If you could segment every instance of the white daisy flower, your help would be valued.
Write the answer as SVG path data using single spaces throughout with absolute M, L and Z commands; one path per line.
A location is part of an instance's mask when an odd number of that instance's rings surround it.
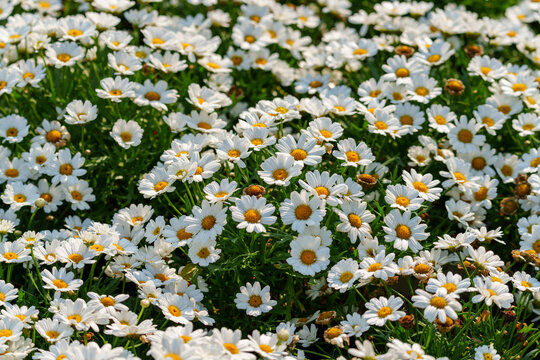
M 315 236 L 305 235 L 303 233 L 296 239 L 290 242 L 291 249 L 290 253 L 291 257 L 286 260 L 292 266 L 294 270 L 304 275 L 314 276 L 318 272 L 325 270 L 330 262 L 329 259 L 330 253 L 330 249 L 322 244 L 320 238 Z
M 293 191 L 290 198 L 281 203 L 279 210 L 283 224 L 288 225 L 292 225 L 292 230 L 302 233 L 307 226 L 320 224 L 326 212 L 323 206 L 323 200 L 316 196 L 310 197 L 310 194 L 305 190 L 301 190 L 300 193 Z
M 442 323 L 446 322 L 447 317 L 455 321 L 458 317 L 456 311 L 462 311 L 462 306 L 456 299 L 454 295 L 447 294 L 447 290 L 441 287 L 437 289 L 434 294 L 429 293 L 421 289 L 416 289 L 416 295 L 413 295 L 411 299 L 415 307 L 424 309 L 424 317 L 430 322 L 434 322 L 436 318 Z
M 271 300 L 270 287 L 266 285 L 263 289 L 257 280 L 254 284 L 248 283 L 240 288 L 240 293 L 237 293 L 234 301 L 238 309 L 245 309 L 248 316 L 258 316 L 271 310 L 278 302 L 274 300 Z
M 416 216 L 412 217 L 412 214 L 409 210 L 402 213 L 399 210 L 395 209 L 385 216 L 384 221 L 387 226 L 383 226 L 383 230 L 386 232 L 385 239 L 386 242 L 393 242 L 396 249 L 404 251 L 409 248 L 416 253 L 422 250 L 422 245 L 418 242 L 426 239 L 429 235 L 428 233 L 424 232 L 428 225 L 422 224 L 420 217 Z
M 406 315 L 405 312 L 399 310 L 403 305 L 403 300 L 400 298 L 392 295 L 388 298 L 385 297 L 373 298 L 367 303 L 365 305 L 368 310 L 363 315 L 369 325 L 382 326 L 388 321 L 395 321 Z
M 266 231 L 265 225 L 270 225 L 276 223 L 277 217 L 272 215 L 276 208 L 270 204 L 266 204 L 266 199 L 263 197 L 258 198 L 255 196 L 249 196 L 245 195 L 240 198 L 235 199 L 235 205 L 230 208 L 233 220 L 239 223 L 236 228 L 243 229 L 245 228 L 248 233 L 255 232 L 259 233 Z
M 350 289 L 356 281 L 361 275 L 359 264 L 355 260 L 351 259 L 342 259 L 330 269 L 327 278 L 328 285 L 332 288 L 340 291 L 340 293 L 343 293 Z

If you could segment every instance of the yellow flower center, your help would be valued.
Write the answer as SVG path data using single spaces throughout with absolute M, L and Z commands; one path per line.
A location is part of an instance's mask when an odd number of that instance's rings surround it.
M 75 320 L 78 324 L 82 319 L 82 317 L 81 316 L 77 314 L 74 314 L 67 317 L 68 320 Z
M 352 213 L 351 212 L 348 216 L 348 219 L 351 225 L 357 228 L 360 228 L 362 225 L 362 220 L 360 216 L 356 214 Z
M 70 260 L 76 263 L 78 263 L 84 259 L 85 258 L 81 255 L 76 253 L 72 254 L 71 253 L 68 257 Z
M 392 314 L 392 308 L 391 308 L 388 306 L 383 306 L 385 307 L 381 307 L 377 312 L 378 317 L 382 318 L 386 318 L 388 316 Z
M 71 55 L 70 55 L 66 53 L 62 53 L 57 55 L 57 59 L 62 62 L 66 63 L 71 59 Z
M 120 138 L 121 138 L 123 142 L 128 142 L 132 140 L 132 134 L 129 132 L 125 131 L 120 134 Z
M 401 78 L 408 77 L 410 73 L 408 69 L 404 68 L 398 68 L 395 72 L 395 74 L 396 76 Z
M 400 196 L 396 198 L 396 204 L 403 207 L 407 207 L 410 203 L 409 199 L 403 196 Z
M 457 136 L 458 140 L 464 143 L 471 143 L 474 135 L 473 135 L 471 131 L 466 129 L 463 129 L 459 131 Z
M 337 327 L 333 327 L 329 329 L 328 329 L 326 333 L 326 337 L 330 339 L 333 339 L 341 335 L 342 333 L 341 329 L 340 329 Z
M 181 316 L 182 314 L 181 310 L 177 307 L 174 305 L 169 305 L 168 308 L 169 313 L 174 316 L 177 317 Z
M 164 181 L 160 181 L 154 185 L 154 190 L 157 192 L 164 190 L 168 185 L 168 182 Z
M 296 161 L 300 161 L 305 159 L 306 157 L 307 159 L 308 154 L 305 150 L 301 149 L 294 149 L 290 154 Z
M 441 58 L 442 57 L 438 54 L 434 54 L 430 56 L 429 56 L 427 60 L 429 61 L 427 62 L 434 63 L 438 62 Z
M 427 193 L 428 191 L 428 187 L 423 183 L 418 181 L 414 181 L 413 183 L 413 187 L 418 191 L 420 192 Z
M 330 192 L 326 187 L 322 186 L 317 186 L 319 187 L 315 187 L 315 190 L 319 196 L 325 195 L 324 196 L 324 197 L 328 197 L 330 194 Z
M 228 156 L 233 158 L 237 158 L 240 157 L 241 153 L 239 150 L 233 149 L 234 150 L 229 150 L 228 152 Z
M 207 66 L 213 69 L 219 69 L 222 67 L 216 63 L 212 62 L 207 62 Z
M 300 259 L 303 264 L 307 265 L 311 265 L 316 262 L 317 256 L 316 258 L 316 253 L 312 250 L 303 250 L 300 256 Z
M 209 215 L 202 219 L 201 223 L 201 227 L 205 230 L 209 230 L 213 228 L 216 223 L 216 219 L 214 216 L 210 215 Z
M 445 125 L 447 121 L 446 121 L 445 117 L 444 117 L 441 115 L 435 115 L 434 118 L 435 122 L 440 125 Z
M 327 138 L 331 138 L 333 134 L 331 134 L 333 133 L 327 130 L 320 130 L 320 134 L 324 137 Z
M 400 121 L 402 125 L 412 125 L 413 123 L 413 118 L 411 116 L 407 115 L 404 115 L 400 117 Z
M 417 87 L 415 91 L 417 95 L 422 96 L 427 96 L 429 94 L 429 90 L 427 88 L 423 87 Z
M 395 229 L 397 237 L 401 238 L 402 239 L 408 239 L 410 238 L 412 234 L 411 230 L 407 225 L 401 224 L 400 224 Z
M 447 293 L 452 293 L 457 290 L 457 286 L 455 284 L 451 283 L 447 283 L 441 286 L 447 290 Z
M 368 51 L 366 49 L 360 48 L 358 49 L 357 49 L 353 51 L 353 55 L 364 55 L 368 53 Z
M 381 268 L 381 264 L 379 263 L 374 263 L 370 265 L 367 270 L 369 272 L 374 272 L 380 269 Z
M 259 347 L 263 352 L 268 353 L 272 353 L 273 351 L 271 347 L 265 344 L 261 344 L 260 346 L 259 344 Z
M 19 171 L 18 170 L 14 168 L 10 168 L 5 171 L 5 176 L 13 178 L 17 177 L 19 175 Z
M 388 126 L 385 122 L 381 121 L 376 121 L 374 124 L 375 127 L 380 130 L 385 130 L 389 127 Z
M 71 194 L 72 198 L 77 201 L 81 201 L 83 199 L 83 195 L 78 191 L 76 190 L 72 190 L 70 194 Z
M 310 218 L 312 214 L 313 211 L 312 211 L 311 207 L 305 204 L 302 204 L 295 208 L 295 217 L 299 220 L 306 220 Z
M 181 241 L 184 240 L 190 239 L 193 235 L 192 233 L 187 232 L 185 228 L 182 228 L 176 232 L 176 238 Z
M 273 171 L 272 175 L 275 180 L 283 180 L 287 178 L 289 174 L 288 173 L 285 169 L 277 169 Z
M 25 202 L 27 199 L 25 195 L 21 194 L 18 194 L 14 195 L 14 201 L 20 203 Z
M 107 307 L 114 306 L 116 303 L 114 299 L 110 297 L 105 297 L 100 300 L 101 304 L 102 304 Z
M 258 223 L 261 219 L 261 214 L 255 209 L 250 209 L 244 213 L 244 217 L 247 222 L 252 223 Z
M 70 164 L 62 164 L 59 169 L 60 174 L 65 175 L 71 175 L 73 171 L 73 166 Z
M 54 339 L 58 338 L 60 334 L 57 331 L 51 330 L 45 332 L 46 336 L 52 339 Z
M 224 343 L 224 348 L 232 354 L 238 354 L 239 352 L 239 350 L 234 344 L 230 343 Z
M 262 298 L 258 295 L 251 295 L 248 301 L 249 305 L 252 307 L 257 308 L 261 306 L 262 302 Z
M 526 90 L 527 88 L 526 84 L 522 83 L 517 83 L 513 85 L 512 88 L 515 92 L 521 92 Z
M 484 187 L 481 187 L 474 195 L 476 201 L 482 201 L 486 199 L 487 197 L 488 192 L 488 188 Z
M 467 180 L 465 176 L 462 173 L 458 172 L 454 172 L 453 174 L 456 180 L 462 182 L 466 182 Z
M 417 264 L 414 268 L 414 271 L 417 273 L 421 274 L 425 274 L 430 272 L 431 268 L 430 266 L 424 263 L 419 263 L 421 264 Z
M 81 30 L 77 29 L 72 29 L 67 32 L 67 33 L 69 36 L 76 37 L 80 36 L 84 33 Z
M 350 271 L 344 271 L 340 276 L 340 280 L 342 283 L 346 283 L 350 281 L 354 276 Z
M 160 94 L 154 91 L 150 91 L 145 94 L 145 98 L 150 101 L 159 101 L 161 98 Z
M 360 159 L 360 157 L 358 153 L 354 151 L 347 151 L 345 154 L 348 162 L 358 162 Z
M 505 164 L 501 169 L 501 172 L 506 176 L 511 176 L 513 172 L 513 168 L 510 166 Z
M 208 248 L 204 247 L 205 248 L 201 248 L 197 255 L 199 258 L 206 259 L 210 254 L 210 250 L 209 252 Z
M 447 306 L 447 302 L 446 301 L 443 297 L 435 296 L 430 300 L 430 305 L 431 305 L 439 309 L 442 309 L 446 307 Z
M 28 78 L 32 80 L 33 78 L 34 80 L 35 76 L 33 73 L 27 72 L 23 74 L 23 77 L 22 75 L 23 80 L 27 80 Z
M 165 282 L 169 280 L 169 277 L 164 274 L 160 273 L 158 274 L 156 274 L 155 273 L 154 278 L 163 282 Z
M 7 252 L 3 254 L 3 257 L 7 260 L 14 260 L 19 258 L 19 257 L 16 253 L 12 252 Z
M 56 279 L 53 281 L 53 285 L 57 288 L 61 289 L 69 287 L 68 286 L 68 284 L 64 281 L 60 279 Z
M 46 156 L 40 155 L 35 158 L 35 162 L 40 165 L 41 165 L 48 159 L 45 157 Z
M 100 252 L 104 250 L 104 247 L 103 246 L 98 244 L 93 244 L 95 245 L 90 246 L 90 250 L 91 249 L 97 252 Z
M 498 111 L 506 115 L 507 114 L 511 111 L 511 107 L 508 105 L 501 105 L 497 107 Z
M 186 343 L 187 343 L 193 339 L 190 336 L 184 335 L 179 336 L 181 337 L 185 344 Z

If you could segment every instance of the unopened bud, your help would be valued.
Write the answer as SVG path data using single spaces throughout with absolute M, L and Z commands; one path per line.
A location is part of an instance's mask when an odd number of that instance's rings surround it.
M 288 339 L 290 334 L 288 330 L 286 329 L 281 329 L 277 334 L 278 339 L 282 342 L 286 342 Z
M 40 197 L 41 198 L 36 199 L 34 203 L 37 208 L 42 208 L 48 204 L 48 202 L 44 199 Z
M 143 299 L 140 301 L 141 307 L 146 308 L 148 308 L 150 305 L 150 301 L 147 299 Z

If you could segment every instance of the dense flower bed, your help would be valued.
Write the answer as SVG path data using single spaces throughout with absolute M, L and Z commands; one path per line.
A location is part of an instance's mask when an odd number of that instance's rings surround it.
M 339 0 L 299 1 L 285 4 L 270 0 L 137 0 L 0 0 L 0 359 L 147 359 L 193 360 L 230 359 L 533 359 L 539 357 L 540 278 L 540 70 L 540 1 L 466 2 L 476 10 L 445 2 L 380 2 Z

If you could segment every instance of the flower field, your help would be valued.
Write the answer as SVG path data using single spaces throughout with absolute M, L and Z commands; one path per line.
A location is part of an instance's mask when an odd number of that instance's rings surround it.
M 531 360 L 540 358 L 540 0 L 402 2 L 347 0 L 0 0 L 0 359 L 86 360 L 151 359 L 178 360 L 332 359 Z

